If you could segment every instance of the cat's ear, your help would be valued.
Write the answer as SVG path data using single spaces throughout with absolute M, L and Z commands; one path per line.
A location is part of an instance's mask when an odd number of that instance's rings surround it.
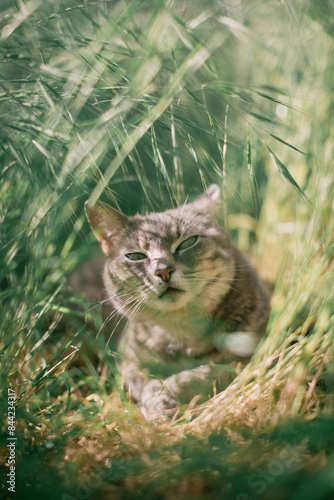
M 201 212 L 210 214 L 211 216 L 215 216 L 219 206 L 221 189 L 215 184 L 211 184 L 203 194 L 192 203 L 192 204 L 197 210 Z
M 128 221 L 127 217 L 107 204 L 99 201 L 92 205 L 86 200 L 85 209 L 86 216 L 90 224 L 91 228 L 97 239 L 100 242 L 103 253 L 109 255 L 115 239 L 122 229 L 128 225 Z

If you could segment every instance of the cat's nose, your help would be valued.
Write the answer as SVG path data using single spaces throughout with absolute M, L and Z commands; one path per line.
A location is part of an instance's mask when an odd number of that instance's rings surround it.
M 161 278 L 163 280 L 161 281 L 167 282 L 170 280 L 171 276 L 171 275 L 175 270 L 176 268 L 172 265 L 169 265 L 159 268 L 155 271 L 155 275 Z

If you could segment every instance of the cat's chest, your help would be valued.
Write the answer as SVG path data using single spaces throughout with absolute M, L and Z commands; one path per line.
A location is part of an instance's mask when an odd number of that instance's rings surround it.
M 213 334 L 215 329 L 212 320 L 202 317 L 198 317 L 191 318 L 172 318 L 168 321 L 158 323 L 150 321 L 141 322 L 136 325 L 133 333 L 135 336 L 137 345 L 142 347 L 148 351 L 169 357 L 179 356 L 194 357 L 203 355 L 212 350 L 213 342 Z

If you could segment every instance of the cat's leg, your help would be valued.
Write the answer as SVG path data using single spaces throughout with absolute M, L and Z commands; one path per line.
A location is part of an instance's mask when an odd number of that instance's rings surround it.
M 177 410 L 178 402 L 176 394 L 169 386 L 168 381 L 170 379 L 162 380 L 154 378 L 149 381 L 143 388 L 140 404 L 140 410 L 147 419 L 152 420 L 158 420 L 160 421 L 165 418 L 173 416 Z
M 143 371 L 139 367 L 136 363 L 128 362 L 123 362 L 119 368 L 122 378 L 124 387 L 128 393 L 131 399 L 135 402 L 141 404 L 143 394 L 145 393 L 145 388 L 153 381 L 158 379 L 150 377 Z
M 222 391 L 232 382 L 235 377 L 235 370 L 229 366 L 219 365 L 212 364 L 208 365 L 203 365 L 191 370 L 186 370 L 173 375 L 162 381 L 158 379 L 153 379 L 143 386 L 141 397 L 141 412 L 149 419 L 158 419 L 165 416 L 172 416 L 176 411 L 178 405 L 182 405 L 190 402 L 195 396 L 200 395 L 204 401 L 213 396 L 215 387 L 218 392 Z
M 176 412 L 178 403 L 173 389 L 166 385 L 166 381 L 169 381 L 172 377 L 167 378 L 166 380 L 148 375 L 146 371 L 140 369 L 136 363 L 132 363 L 124 362 L 120 368 L 124 386 L 130 397 L 139 407 L 144 416 L 149 419 L 155 419 L 163 417 L 171 416 Z

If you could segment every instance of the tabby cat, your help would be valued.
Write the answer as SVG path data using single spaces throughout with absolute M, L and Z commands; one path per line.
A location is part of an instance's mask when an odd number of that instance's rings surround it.
M 269 294 L 246 258 L 232 243 L 227 231 L 216 222 L 220 195 L 219 186 L 211 185 L 204 194 L 191 203 L 164 212 L 128 217 L 106 204 L 99 202 L 92 206 L 86 201 L 86 213 L 92 229 L 107 257 L 104 269 L 104 283 L 108 296 L 116 310 L 129 319 L 120 347 L 124 360 L 120 367 L 125 387 L 134 401 L 138 403 L 143 414 L 149 419 L 160 419 L 175 414 L 179 405 L 189 403 L 196 395 L 206 400 L 216 391 L 224 389 L 235 377 L 234 365 L 241 360 L 248 361 L 265 331 L 270 311 Z

